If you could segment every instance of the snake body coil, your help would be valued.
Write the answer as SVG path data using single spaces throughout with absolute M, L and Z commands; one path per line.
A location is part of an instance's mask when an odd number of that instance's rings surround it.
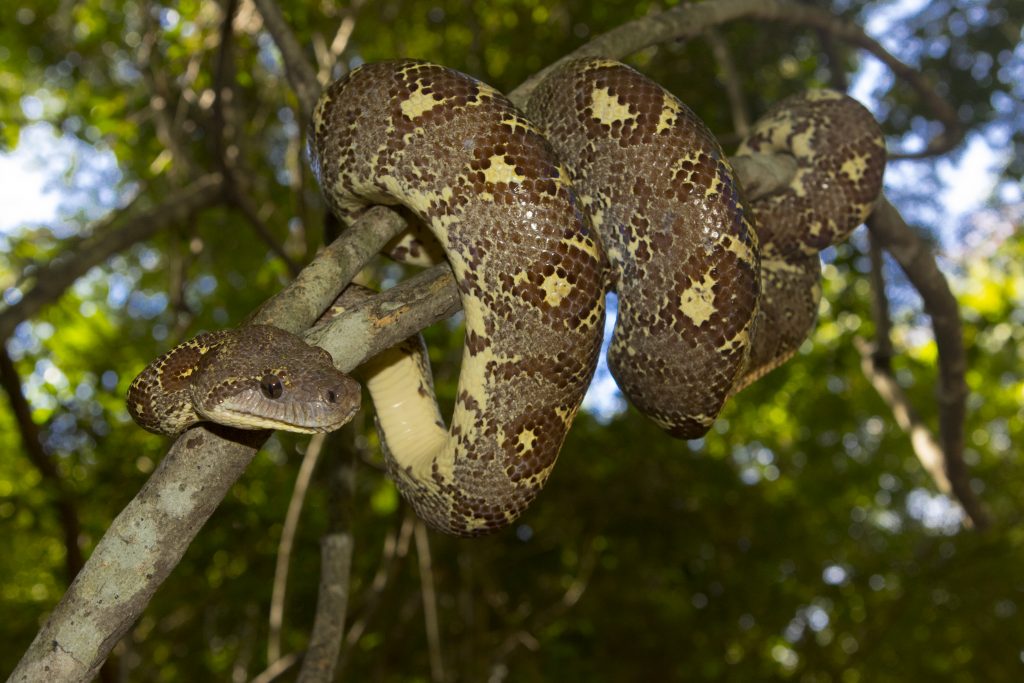
M 603 327 L 605 290 L 617 288 L 620 312 L 608 363 L 628 398 L 670 434 L 688 439 L 705 434 L 728 397 L 793 354 L 813 326 L 820 291 L 818 250 L 843 239 L 865 219 L 880 188 L 885 149 L 876 122 L 859 104 L 835 92 L 812 94 L 782 104 L 757 123 L 739 153 L 789 153 L 798 163 L 791 186 L 748 205 L 717 142 L 693 113 L 658 85 L 626 66 L 591 58 L 563 64 L 535 91 L 528 105 L 530 120 L 490 86 L 445 67 L 407 60 L 362 66 L 329 87 L 317 105 L 310 142 L 313 165 L 331 210 L 349 224 L 373 204 L 404 204 L 433 234 L 454 270 L 466 318 L 466 340 L 453 417 L 447 430 L 438 412 L 424 353 L 407 343 L 370 363 L 367 384 L 374 401 L 389 472 L 418 513 L 434 528 L 460 535 L 484 534 L 514 520 L 543 487 L 594 371 Z M 163 412 L 160 384 L 168 375 L 152 365 L 130 400 Z M 234 375 L 224 362 L 225 381 Z M 198 416 L 217 420 L 209 410 Z
M 742 203 L 738 184 L 719 144 L 695 114 L 659 85 L 619 62 L 589 59 L 569 62 L 546 78 L 530 99 L 527 110 L 554 145 L 573 176 L 573 182 L 610 258 L 618 301 L 618 318 L 608 354 L 609 367 L 621 389 L 635 406 L 675 437 L 700 438 L 714 421 L 747 361 L 760 289 L 757 239 Z
M 508 524 L 535 496 L 547 478 L 594 369 L 604 320 L 603 253 L 577 205 L 567 177 L 548 141 L 496 90 L 464 75 L 436 65 L 407 61 L 367 65 L 329 87 L 317 106 L 312 137 L 314 166 L 331 210 L 349 224 L 372 204 L 403 204 L 428 226 L 447 255 L 459 286 L 466 323 L 466 344 L 450 430 L 429 421 L 404 438 L 388 429 L 390 417 L 401 411 L 378 411 L 392 475 L 421 516 L 445 531 L 469 536 Z

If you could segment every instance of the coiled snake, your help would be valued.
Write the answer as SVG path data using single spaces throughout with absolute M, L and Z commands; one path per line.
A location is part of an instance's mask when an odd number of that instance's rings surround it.
M 389 472 L 421 517 L 438 530 L 473 536 L 505 526 L 521 513 L 543 487 L 595 369 L 603 329 L 605 292 L 615 287 L 620 311 L 608 358 L 613 375 L 633 403 L 673 436 L 692 438 L 705 434 L 728 397 L 793 354 L 812 328 L 820 295 L 818 250 L 842 240 L 866 218 L 880 189 L 885 150 L 880 130 L 868 111 L 848 97 L 831 91 L 811 93 L 782 102 L 755 125 L 738 153 L 789 153 L 798 164 L 790 187 L 747 205 L 722 148 L 698 118 L 672 95 L 628 66 L 602 59 L 571 61 L 554 72 L 531 96 L 525 116 L 494 88 L 445 67 L 409 60 L 364 65 L 329 87 L 318 104 L 309 141 L 313 165 L 330 209 L 348 224 L 373 204 L 403 204 L 430 230 L 450 262 L 460 290 L 467 328 L 462 366 L 450 429 L 439 416 L 423 354 L 407 344 L 369 363 L 366 383 L 375 405 Z M 358 404 L 358 392 L 318 352 L 287 333 L 245 327 L 188 341 L 154 362 L 132 383 L 128 403 L 133 416 L 147 429 L 176 434 L 198 419 L 299 431 L 328 431 L 349 418 Z M 252 336 L 290 336 L 283 353 Z M 281 405 L 310 404 L 304 415 Z M 232 407 L 232 417 L 218 418 L 222 405 Z M 274 406 L 257 419 L 258 403 Z M 426 249 L 396 249 L 407 257 Z

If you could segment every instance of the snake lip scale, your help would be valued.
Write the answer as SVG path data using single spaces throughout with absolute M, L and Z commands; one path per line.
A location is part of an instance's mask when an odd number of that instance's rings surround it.
M 793 355 L 813 327 L 821 295 L 819 250 L 843 240 L 866 218 L 880 190 L 886 150 L 878 125 L 863 106 L 836 91 L 813 91 L 781 101 L 756 123 L 736 154 L 788 154 L 797 164 L 789 187 L 749 203 L 720 145 L 696 115 L 659 85 L 622 63 L 585 58 L 561 65 L 534 91 L 523 113 L 487 84 L 443 66 L 410 60 L 365 64 L 329 86 L 316 106 L 309 143 L 312 165 L 330 210 L 348 225 L 374 204 L 401 205 L 415 218 L 407 235 L 389 247 L 392 256 L 417 265 L 448 259 L 460 291 L 466 328 L 462 367 L 449 428 L 438 411 L 423 341 L 412 338 L 365 364 L 362 375 L 372 400 L 389 474 L 419 515 L 434 529 L 462 536 L 481 535 L 506 526 L 521 514 L 545 484 L 595 369 L 603 330 L 605 292 L 614 287 L 619 296 L 619 316 L 609 352 L 609 366 L 627 398 L 666 432 L 682 439 L 704 435 L 728 398 Z M 359 385 L 335 369 L 327 354 L 275 328 L 253 326 L 199 336 L 161 356 L 133 381 L 127 401 L 134 419 L 151 431 L 174 434 L 203 419 L 252 428 L 328 432 L 349 419 L 359 405 Z

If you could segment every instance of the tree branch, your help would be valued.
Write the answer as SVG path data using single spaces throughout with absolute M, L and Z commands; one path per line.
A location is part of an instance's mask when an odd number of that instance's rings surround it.
M 125 212 L 102 221 L 100 225 L 122 224 L 117 229 L 96 231 L 74 249 L 67 251 L 34 272 L 27 290 L 19 300 L 0 312 L 0 339 L 6 339 L 20 322 L 31 317 L 63 295 L 64 291 L 91 268 L 135 243 L 146 240 L 162 230 L 181 222 L 194 213 L 217 203 L 222 199 L 224 180 L 220 173 L 206 175 L 177 191 L 173 192 L 161 203 L 149 209 L 133 213 Z
M 321 540 L 321 572 L 315 617 L 309 643 L 298 679 L 299 683 L 327 683 L 334 679 L 343 638 L 350 592 L 350 580 L 353 546 L 352 519 L 354 511 L 355 475 L 357 463 L 357 451 L 355 422 L 327 437 L 334 446 L 329 449 L 337 455 L 331 460 L 330 477 L 329 523 L 327 532 Z
M 623 24 L 595 38 L 532 76 L 509 94 L 509 98 L 521 108 L 525 104 L 533 90 L 556 68 L 566 61 L 579 57 L 598 56 L 619 59 L 656 44 L 693 38 L 703 34 L 710 28 L 740 19 L 759 19 L 818 29 L 865 50 L 880 60 L 913 89 L 944 128 L 944 133 L 930 142 L 926 150 L 918 153 L 890 154 L 890 158 L 919 158 L 937 155 L 953 149 L 962 139 L 964 133 L 955 109 L 948 104 L 922 74 L 898 59 L 856 25 L 838 18 L 826 10 L 812 6 L 779 0 L 717 0 L 713 2 L 685 4 Z
M 871 233 L 881 246 L 891 253 L 922 298 L 925 312 L 930 316 L 938 350 L 938 368 L 937 399 L 939 407 L 939 424 L 945 470 L 951 489 L 977 528 L 984 529 L 990 522 L 971 488 L 966 464 L 963 460 L 965 404 L 968 391 L 965 379 L 966 363 L 958 305 L 928 246 L 911 230 L 897 210 L 886 198 L 882 197 L 868 223 Z
M 416 545 L 420 578 L 425 627 L 428 644 L 431 680 L 436 683 L 445 680 L 440 640 L 440 631 L 438 623 L 437 600 L 435 591 L 429 540 L 424 523 L 420 520 L 416 520 L 414 526 L 414 536 Z
M 297 97 L 302 122 L 310 120 L 320 92 L 320 88 L 316 71 L 290 27 L 285 20 L 274 0 L 253 0 L 262 17 L 265 25 L 281 53 L 285 68 L 286 75 Z
M 889 406 L 897 423 L 910 438 L 915 453 L 925 470 L 931 477 L 939 491 L 948 495 L 953 494 L 953 488 L 947 474 L 943 451 L 910 403 L 890 370 L 881 363 L 876 355 L 876 346 L 859 337 L 854 339 L 855 346 L 860 354 L 862 370 L 884 402 Z M 973 518 L 972 514 L 967 520 L 969 525 Z
M 353 540 L 350 533 L 331 533 L 321 539 L 321 571 L 316 616 L 309 647 L 306 654 L 298 681 L 302 683 L 328 682 L 332 680 L 343 636 L 348 599 Z
M 81 526 L 73 497 L 51 457 L 46 453 L 41 440 L 38 427 L 31 415 L 31 408 L 22 391 L 20 377 L 4 343 L 0 342 L 0 382 L 7 394 L 21 437 L 22 442 L 29 459 L 52 489 L 53 503 L 64 537 L 66 582 L 70 584 L 83 565 L 83 558 L 79 540 Z
M 92 678 L 115 644 L 131 626 L 233 484 L 238 480 L 270 432 L 249 432 L 210 425 L 191 429 L 177 439 L 149 481 L 113 522 L 20 661 L 10 680 L 17 683 L 87 681 Z M 361 268 L 365 249 L 376 254 L 392 235 L 387 218 L 383 221 L 366 218 L 329 247 L 285 289 L 253 316 L 252 323 L 271 324 L 297 332 L 309 327 L 335 296 L 325 293 L 332 285 L 317 281 L 317 274 L 334 274 L 337 278 Z M 349 371 L 367 359 L 343 346 L 332 352 L 338 368 Z M 396 296 L 414 300 L 404 288 L 395 287 Z M 382 323 L 371 318 L 367 335 Z M 391 345 L 412 333 L 407 331 L 390 341 Z M 373 344 L 365 342 L 356 348 L 373 348 Z M 374 236 L 380 241 L 370 245 Z
M 309 441 L 293 487 L 293 491 L 285 517 L 278 546 L 268 623 L 267 661 L 272 664 L 280 658 L 280 640 L 290 562 L 295 534 L 311 480 L 323 449 L 326 434 L 316 434 Z

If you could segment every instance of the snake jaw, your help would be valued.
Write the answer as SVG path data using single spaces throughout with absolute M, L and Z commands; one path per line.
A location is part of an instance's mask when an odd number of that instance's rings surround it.
M 245 429 L 274 429 L 299 433 L 330 432 L 347 423 L 359 408 L 362 388 L 356 381 L 335 368 L 330 354 L 322 349 L 306 344 L 301 338 L 273 327 L 251 326 L 234 342 L 226 343 L 203 358 L 191 386 L 191 402 L 199 417 L 224 425 Z
M 201 335 L 179 345 L 150 364 L 132 383 L 128 396 L 129 411 L 139 424 L 153 432 L 176 436 L 197 422 L 205 420 L 231 427 L 254 430 L 275 429 L 307 434 L 332 431 L 349 422 L 360 406 L 361 388 L 357 382 L 335 368 L 331 356 L 325 350 L 305 343 L 300 337 L 275 327 L 253 325 Z
M 317 386 L 296 387 L 292 382 L 285 383 L 280 394 L 271 399 L 261 388 L 259 379 L 250 379 L 235 387 L 230 394 L 218 399 L 208 396 L 203 400 L 194 396 L 193 401 L 196 411 L 202 418 L 227 426 L 250 430 L 269 429 L 305 434 L 321 433 L 334 431 L 350 421 L 360 406 L 361 385 L 336 370 L 306 382 L 315 382 Z

